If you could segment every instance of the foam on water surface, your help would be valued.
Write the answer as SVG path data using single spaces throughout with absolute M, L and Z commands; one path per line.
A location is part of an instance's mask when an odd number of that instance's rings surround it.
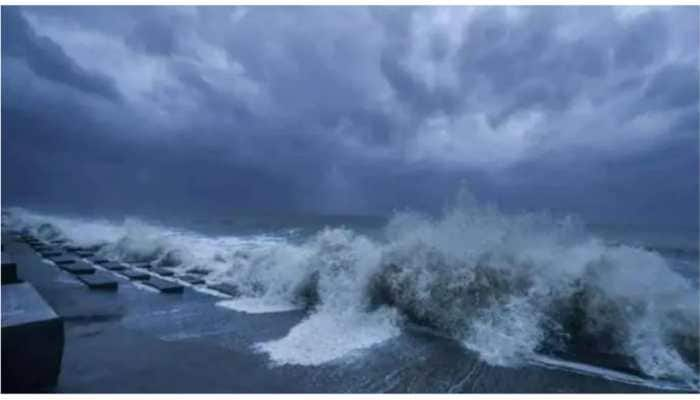
M 293 311 L 301 309 L 298 305 L 287 303 L 275 303 L 255 298 L 238 298 L 236 299 L 220 301 L 216 303 L 218 306 L 241 312 L 252 314 L 276 313 Z
M 255 348 L 268 354 L 275 364 L 319 365 L 349 356 L 400 335 L 400 330 L 396 323 L 397 315 L 391 310 L 385 309 L 370 314 L 350 313 L 344 313 L 335 314 L 326 312 L 313 314 L 296 326 L 292 328 L 288 335 L 281 339 L 257 344 Z
M 591 376 L 600 377 L 609 380 L 634 385 L 647 387 L 661 390 L 684 391 L 698 391 L 700 388 L 696 385 L 652 379 L 646 379 L 633 375 L 605 368 L 598 367 L 586 364 L 563 360 L 545 356 L 537 355 L 530 360 L 531 364 L 553 369 L 557 369 L 569 371 Z

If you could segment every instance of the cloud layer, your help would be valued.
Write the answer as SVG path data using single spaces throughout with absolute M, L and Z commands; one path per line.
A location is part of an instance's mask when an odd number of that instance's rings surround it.
M 255 208 L 337 212 L 383 212 L 402 207 L 437 209 L 465 178 L 479 196 L 507 207 L 561 210 L 600 220 L 698 222 L 698 8 L 452 7 L 203 7 L 2 7 L 3 192 L 6 202 L 71 205 L 92 209 L 109 207 L 142 210 L 170 207 L 174 210 Z

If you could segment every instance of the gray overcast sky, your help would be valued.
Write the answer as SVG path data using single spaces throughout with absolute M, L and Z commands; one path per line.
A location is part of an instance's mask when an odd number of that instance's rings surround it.
M 438 211 L 465 179 L 478 197 L 508 209 L 544 209 L 578 214 L 592 221 L 698 223 L 699 8 L 677 8 L 333 7 L 2 7 L 2 192 L 4 205 L 59 206 L 89 211 L 114 209 L 145 213 L 158 210 L 223 212 L 243 208 L 350 213 L 384 213 L 401 207 Z

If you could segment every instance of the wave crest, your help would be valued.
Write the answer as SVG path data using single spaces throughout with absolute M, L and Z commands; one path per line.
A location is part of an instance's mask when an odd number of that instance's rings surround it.
M 621 368 L 638 370 L 649 376 L 668 378 L 698 384 L 698 290 L 685 278 L 672 270 L 660 254 L 642 248 L 608 244 L 587 232 L 582 223 L 572 218 L 556 219 L 544 213 L 507 215 L 493 207 L 481 207 L 467 194 L 438 218 L 408 212 L 396 214 L 384 229 L 383 239 L 372 239 L 347 228 L 325 228 L 300 242 L 277 236 L 212 237 L 128 219 L 121 223 L 79 220 L 41 215 L 14 208 L 5 219 L 10 228 L 28 231 L 48 239 L 65 238 L 77 244 L 98 246 L 102 255 L 127 261 L 150 261 L 182 272 L 194 268 L 206 268 L 208 281 L 234 283 L 245 300 L 257 299 L 266 304 L 291 305 L 309 308 L 309 315 L 285 338 L 258 346 L 279 362 L 320 363 L 395 336 L 404 322 L 419 324 L 457 340 L 493 365 L 517 365 L 543 353 L 612 363 Z M 322 346 L 312 346 L 321 329 L 338 334 L 338 327 L 356 332 L 346 332 L 343 343 L 330 340 Z

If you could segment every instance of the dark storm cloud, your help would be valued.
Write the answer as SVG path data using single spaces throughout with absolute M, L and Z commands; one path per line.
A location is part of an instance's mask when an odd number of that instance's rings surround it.
M 661 14 L 657 12 L 644 15 L 632 22 L 622 34 L 614 49 L 614 62 L 621 67 L 627 67 L 636 68 L 643 67 L 651 63 L 663 52 L 668 40 L 666 22 Z
M 112 81 L 104 75 L 83 69 L 64 53 L 60 46 L 48 37 L 38 35 L 33 31 L 19 11 L 14 8 L 3 8 L 2 36 L 6 39 L 3 42 L 3 55 L 20 58 L 26 61 L 32 70 L 40 77 L 68 85 L 85 92 L 98 95 L 118 102 L 120 96 Z
M 666 66 L 656 73 L 651 79 L 645 91 L 645 95 L 650 107 L 661 109 L 671 109 L 696 105 L 698 104 L 698 89 L 697 85 L 692 85 L 692 82 L 698 82 L 698 64 L 689 64 L 674 65 Z
M 2 7 L 3 190 L 6 202 L 79 204 L 81 208 L 176 209 L 228 210 L 238 208 L 288 209 L 331 212 L 384 212 L 397 208 L 439 209 L 465 178 L 481 198 L 514 208 L 549 208 L 597 219 L 697 222 L 698 8 L 603 8 L 261 7 Z
M 136 26 L 133 30 L 126 38 L 126 43 L 138 50 L 144 51 L 156 55 L 167 56 L 171 55 L 175 52 L 176 42 L 176 31 L 177 27 L 174 21 L 153 16 L 138 22 Z

